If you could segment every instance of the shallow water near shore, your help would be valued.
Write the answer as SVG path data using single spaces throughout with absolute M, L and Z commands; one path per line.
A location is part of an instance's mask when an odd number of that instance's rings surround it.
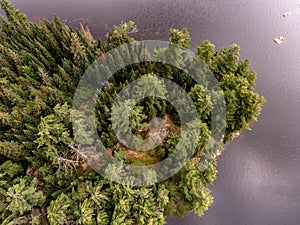
M 268 100 L 264 107 L 258 123 L 251 124 L 252 131 L 245 131 L 236 139 L 227 145 L 225 151 L 219 158 L 218 165 L 219 175 L 212 190 L 215 200 L 213 204 L 202 218 L 192 214 L 182 219 L 173 217 L 168 219 L 168 224 L 177 225 L 300 225 L 300 86 L 300 1 L 294 0 L 269 0 L 265 1 L 253 0 L 240 1 L 236 0 L 170 0 L 160 1 L 128 0 L 124 1 L 118 0 L 88 0 L 84 1 L 76 0 L 13 0 L 14 5 L 28 15 L 29 20 L 37 22 L 43 19 L 52 19 L 54 13 L 65 20 L 67 24 L 76 28 L 80 22 L 89 26 L 93 34 L 103 39 L 105 34 L 114 24 L 118 24 L 122 21 L 132 20 L 136 22 L 139 31 L 136 36 L 140 39 L 149 39 L 168 40 L 169 29 L 187 27 L 191 34 L 193 48 L 207 38 L 219 48 L 234 43 L 241 45 L 241 58 L 250 60 L 252 69 L 258 73 L 257 85 L 257 91 Z M 274 37 L 285 36 L 284 42 L 279 45 L 274 42 Z M 292 12 L 290 16 L 282 17 L 286 11 Z

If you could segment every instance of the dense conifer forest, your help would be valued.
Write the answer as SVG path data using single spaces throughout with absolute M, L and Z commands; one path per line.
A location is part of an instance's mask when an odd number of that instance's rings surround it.
M 154 164 L 167 158 L 173 151 L 178 141 L 182 128 L 176 110 L 167 101 L 154 97 L 148 97 L 142 100 L 134 107 L 124 111 L 115 113 L 130 115 L 131 127 L 136 136 L 143 138 L 156 135 L 159 140 L 161 131 L 149 133 L 149 121 L 159 116 L 166 127 L 162 144 L 147 152 L 134 151 L 116 138 L 110 118 L 113 101 L 119 91 L 129 83 L 141 77 L 152 79 L 159 92 L 163 85 L 156 77 L 170 79 L 183 87 L 195 104 L 200 119 L 198 124 L 200 132 L 196 149 L 191 158 L 175 175 L 161 182 L 144 186 L 129 186 L 113 182 L 95 172 L 91 162 L 85 158 L 74 138 L 71 115 L 74 95 L 79 81 L 90 64 L 99 59 L 103 66 L 111 60 L 105 53 L 122 44 L 136 41 L 130 35 L 135 29 L 134 23 L 130 21 L 114 27 L 112 32 L 108 33 L 106 40 L 94 39 L 88 28 L 81 25 L 80 30 L 73 30 L 55 16 L 53 21 L 42 21 L 38 24 L 28 21 L 26 15 L 21 13 L 7 0 L 1 0 L 1 6 L 6 15 L 1 15 L 0 40 L 0 220 L 1 224 L 53 224 L 152 225 L 165 224 L 166 216 L 183 216 L 192 211 L 201 216 L 207 210 L 214 200 L 208 187 L 213 184 L 217 174 L 216 166 L 217 162 L 216 151 L 221 151 L 226 142 L 230 141 L 237 132 L 248 129 L 251 122 L 256 121 L 265 100 L 255 92 L 256 72 L 249 70 L 249 60 L 239 60 L 239 46 L 235 44 L 217 51 L 211 42 L 205 41 L 197 47 L 196 55 L 202 59 L 213 73 L 223 91 L 226 104 L 226 129 L 222 145 L 211 151 L 205 151 L 207 145 L 215 145 L 210 141 L 211 113 L 212 100 L 205 93 L 205 87 L 198 84 L 183 71 L 168 65 L 152 62 L 137 63 L 127 66 L 116 73 L 99 93 L 96 105 L 97 131 L 107 149 L 107 153 L 125 163 L 135 165 L 145 165 Z M 189 48 L 190 35 L 186 29 L 171 29 L 169 41 L 185 48 Z M 199 168 L 204 163 L 205 169 Z

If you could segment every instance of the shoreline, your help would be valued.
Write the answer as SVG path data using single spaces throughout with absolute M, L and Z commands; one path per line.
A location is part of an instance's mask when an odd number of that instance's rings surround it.
M 238 138 L 239 137 L 241 133 L 239 132 L 235 133 L 233 133 L 230 141 L 234 141 L 233 140 Z M 221 156 L 219 155 L 223 155 L 222 154 L 225 149 L 225 145 L 224 147 L 218 150 L 216 157 Z

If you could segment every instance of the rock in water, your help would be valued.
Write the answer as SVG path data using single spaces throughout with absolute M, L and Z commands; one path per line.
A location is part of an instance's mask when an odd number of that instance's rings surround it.
M 274 41 L 278 44 L 280 44 L 286 39 L 282 36 L 280 36 L 274 39 Z

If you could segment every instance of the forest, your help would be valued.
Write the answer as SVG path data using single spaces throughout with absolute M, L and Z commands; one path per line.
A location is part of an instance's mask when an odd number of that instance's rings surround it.
M 102 70 L 107 70 L 110 63 L 123 59 L 117 56 L 113 58 L 106 53 L 121 45 L 138 42 L 130 35 L 137 29 L 133 21 L 117 24 L 104 40 L 94 38 L 88 28 L 82 25 L 77 31 L 69 27 L 55 15 L 53 21 L 44 20 L 38 24 L 28 21 L 27 16 L 14 7 L 8 0 L 1 0 L 1 6 L 6 15 L 1 15 L 0 40 L 0 224 L 43 224 L 158 225 L 164 225 L 168 216 L 184 216 L 193 211 L 201 217 L 214 201 L 210 189 L 217 176 L 217 154 L 223 150 L 226 143 L 234 138 L 236 133 L 246 129 L 250 130 L 250 123 L 257 119 L 266 100 L 255 91 L 256 73 L 249 69 L 250 64 L 248 60 L 240 60 L 239 55 L 240 48 L 236 43 L 216 51 L 214 44 L 207 40 L 202 42 L 197 48 L 195 55 L 201 59 L 217 81 L 226 104 L 225 119 L 221 125 L 226 128 L 221 141 L 212 135 L 212 109 L 218 104 L 212 99 L 221 93 L 209 90 L 209 80 L 199 71 L 195 61 L 186 60 L 184 51 L 177 51 L 171 47 L 156 52 L 156 57 L 160 58 L 167 52 L 175 58 L 174 64 L 180 65 L 180 69 L 165 63 L 147 61 L 131 64 L 119 70 L 106 82 L 98 93 L 95 105 L 96 129 L 105 149 L 96 161 L 92 160 L 77 141 L 72 122 L 74 96 L 82 77 L 91 64 L 96 61 Z M 194 103 L 199 119 L 189 126 L 197 126 L 197 136 L 182 135 L 186 128 L 180 121 L 179 112 L 166 99 L 155 97 L 145 97 L 132 107 L 129 103 L 126 109 L 112 111 L 114 100 L 125 86 L 141 78 L 147 78 L 162 96 L 168 95 L 164 90 L 165 83 L 160 78 L 168 79 L 180 85 Z M 142 166 L 154 165 L 171 157 L 180 138 L 184 138 L 186 144 L 196 139 L 196 144 L 189 160 L 172 176 L 159 182 L 152 182 L 159 175 L 152 171 L 148 176 L 140 177 L 146 185 L 131 185 L 115 182 L 123 174 L 112 164 L 102 169 L 106 176 L 99 174 L 96 165 L 104 154 L 117 160 L 123 164 Z M 131 130 L 139 140 L 148 139 L 143 146 L 150 151 L 137 151 L 127 146 L 123 130 L 114 133 L 115 127 L 110 118 L 121 115 L 129 116 L 129 123 L 120 123 L 125 127 L 130 126 Z M 186 49 L 190 48 L 190 35 L 187 29 L 170 29 L 169 42 Z M 94 143 L 80 118 L 76 132 L 80 134 L 85 143 Z M 205 85 L 199 84 L 189 76 L 184 68 L 190 68 L 203 78 Z M 145 54 L 145 48 L 141 43 L 128 58 Z M 181 153 L 168 163 L 173 164 L 181 159 L 187 150 L 181 148 Z M 155 141 L 160 141 L 159 145 L 155 145 Z M 134 173 L 133 178 L 140 176 Z

